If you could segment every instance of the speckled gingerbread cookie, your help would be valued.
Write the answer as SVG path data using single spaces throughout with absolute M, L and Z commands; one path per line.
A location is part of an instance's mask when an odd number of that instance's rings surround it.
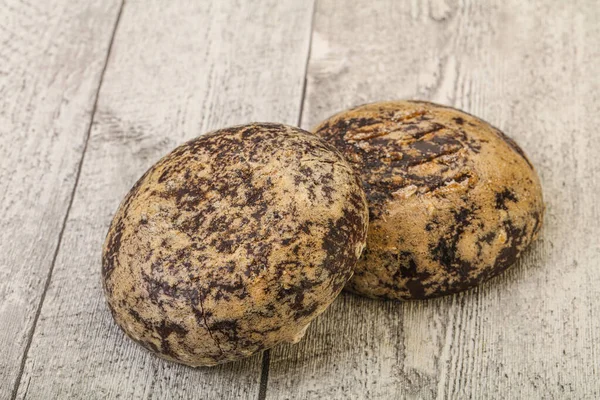
M 348 164 L 339 153 L 316 136 L 299 129 L 277 124 L 250 124 L 217 131 L 180 146 L 149 169 L 126 196 L 112 222 L 103 250 L 103 283 L 109 306 L 118 325 L 135 341 L 164 358 L 193 366 L 209 366 L 242 358 L 284 342 L 295 342 L 301 338 L 308 324 L 332 302 L 352 275 L 352 270 L 365 245 L 368 220 L 367 204 L 359 181 Z
M 347 288 L 351 291 L 370 297 L 396 299 L 424 299 L 459 292 L 474 286 L 500 273 L 513 263 L 536 237 L 541 227 L 544 209 L 540 182 L 531 164 L 517 144 L 497 129 L 476 117 L 452 108 L 425 102 L 411 101 L 398 101 L 364 105 L 335 115 L 316 128 L 316 133 L 340 150 L 360 174 L 369 203 L 370 223 L 367 247 Z

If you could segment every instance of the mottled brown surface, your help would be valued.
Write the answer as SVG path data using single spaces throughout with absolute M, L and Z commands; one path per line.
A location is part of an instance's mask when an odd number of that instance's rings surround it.
M 122 203 L 113 221 L 104 246 L 102 271 L 106 296 L 115 320 L 131 338 L 162 357 L 194 366 L 216 364 L 241 358 L 284 342 L 294 342 L 300 339 L 311 320 L 324 311 L 345 285 L 365 244 L 368 218 L 366 201 L 358 180 L 340 154 L 314 135 L 298 129 L 276 124 L 253 124 L 224 129 L 184 144 L 159 161 L 136 183 Z
M 413 101 L 399 101 L 364 105 L 334 116 L 316 128 L 316 132 L 339 149 L 360 173 L 369 203 L 370 223 L 367 247 L 347 288 L 352 291 L 371 297 L 398 299 L 423 299 L 462 291 L 480 283 L 503 271 L 512 264 L 537 235 L 541 226 L 544 208 L 539 180 L 532 166 L 520 148 L 500 131 L 483 121 L 459 110 L 430 103 Z

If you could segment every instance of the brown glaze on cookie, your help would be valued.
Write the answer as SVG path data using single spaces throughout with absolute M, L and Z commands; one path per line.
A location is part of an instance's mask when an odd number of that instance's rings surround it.
M 284 342 L 296 342 L 301 338 L 308 324 L 332 302 L 352 275 L 352 270 L 365 245 L 368 220 L 367 203 L 359 181 L 348 164 L 338 152 L 315 135 L 296 128 L 277 124 L 251 124 L 220 130 L 191 141 L 177 148 L 148 170 L 126 196 L 113 220 L 104 245 L 102 276 L 108 304 L 117 323 L 137 343 L 167 359 L 193 366 L 208 366 L 242 358 Z
M 369 203 L 370 223 L 366 249 L 346 289 L 370 297 L 396 299 L 424 299 L 459 292 L 474 286 L 505 270 L 536 237 L 541 227 L 544 209 L 540 182 L 530 162 L 516 143 L 488 123 L 459 110 L 426 102 L 398 101 L 364 105 L 333 116 L 315 129 L 316 133 L 340 150 L 360 174 Z

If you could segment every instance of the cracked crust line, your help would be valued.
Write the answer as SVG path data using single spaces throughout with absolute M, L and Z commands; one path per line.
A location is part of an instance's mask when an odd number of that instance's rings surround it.
M 207 331 L 208 331 L 209 336 L 214 340 L 215 344 L 223 356 L 224 353 L 217 338 L 214 336 L 207 321 L 202 299 L 199 299 L 199 303 L 201 308 L 203 321 Z

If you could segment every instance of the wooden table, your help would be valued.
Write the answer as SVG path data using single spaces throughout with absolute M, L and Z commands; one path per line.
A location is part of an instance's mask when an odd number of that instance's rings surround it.
M 136 0 L 0 0 L 0 399 L 359 399 L 466 399 L 600 399 L 600 5 L 597 0 L 490 1 L 470 0 L 268 0 L 262 1 Z M 400 98 L 427 99 L 464 109 L 495 124 L 519 142 L 537 167 L 544 189 L 548 210 L 541 238 L 509 272 L 470 292 L 426 302 L 380 302 L 343 294 L 312 326 L 300 344 L 279 347 L 241 362 L 213 368 L 193 369 L 162 361 L 129 341 L 113 322 L 104 301 L 100 283 L 100 249 L 113 213 L 133 182 L 162 155 L 185 140 L 219 127 L 252 121 L 277 121 L 309 128 L 338 110 L 370 101 Z

